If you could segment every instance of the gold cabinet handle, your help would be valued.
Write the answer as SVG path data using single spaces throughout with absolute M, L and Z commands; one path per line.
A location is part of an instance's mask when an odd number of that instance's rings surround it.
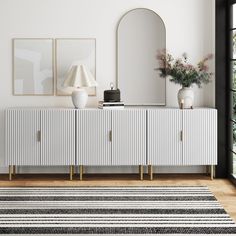
M 38 131 L 37 134 L 37 141 L 40 142 L 41 142 L 41 131 Z
M 110 129 L 109 134 L 109 141 L 112 142 L 112 131 Z
M 180 140 L 183 141 L 183 131 L 180 131 Z

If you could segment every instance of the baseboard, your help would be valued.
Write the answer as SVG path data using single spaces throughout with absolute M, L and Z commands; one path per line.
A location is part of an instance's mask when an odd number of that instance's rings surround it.
M 109 166 L 85 166 L 84 168 L 84 172 L 87 173 L 138 173 L 138 166 L 117 166 L 113 167 Z M 153 168 L 153 172 L 156 173 L 205 173 L 206 171 L 206 167 L 204 166 L 171 166 L 173 167 L 164 166 L 160 167 L 154 166 Z M 19 173 L 23 173 L 27 174 L 34 173 L 69 173 L 69 167 L 63 166 L 47 166 L 43 167 L 27 166 L 23 166 L 19 167 L 19 165 L 16 170 L 18 174 Z M 8 173 L 8 167 L 0 167 L 0 173 Z M 147 173 L 147 167 L 144 167 L 144 172 Z M 79 172 L 78 168 L 75 168 L 75 173 Z

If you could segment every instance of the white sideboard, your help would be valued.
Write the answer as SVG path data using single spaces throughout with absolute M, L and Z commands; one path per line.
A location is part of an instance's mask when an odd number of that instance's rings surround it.
M 215 109 L 201 108 L 190 110 L 182 110 L 174 108 L 144 108 L 130 108 L 122 110 L 110 110 L 88 109 L 79 110 L 73 109 L 51 108 L 12 108 L 6 109 L 5 115 L 6 125 L 6 163 L 9 167 L 9 178 L 11 179 L 14 166 L 30 166 L 61 165 L 70 167 L 70 179 L 72 179 L 73 171 L 74 166 L 80 166 L 80 179 L 82 179 L 83 170 L 83 166 L 102 166 L 127 165 L 131 166 L 135 165 L 139 166 L 140 178 L 143 179 L 143 166 L 148 165 L 150 179 L 152 179 L 152 166 L 175 166 L 198 165 L 206 165 L 213 166 L 217 164 L 217 112 Z
M 148 128 L 147 136 L 148 138 L 148 152 L 147 159 L 149 165 L 160 165 L 164 166 L 177 165 L 217 165 L 217 114 L 216 110 L 212 109 L 176 110 L 178 109 L 156 109 L 147 111 L 148 121 L 147 120 Z
M 26 166 L 37 165 L 43 166 L 48 165 L 75 165 L 75 110 L 63 109 L 23 109 L 8 109 L 5 114 L 6 116 L 6 164 L 10 165 Z
M 78 110 L 76 119 L 77 129 L 77 140 L 76 145 L 77 149 L 76 162 L 77 165 L 92 165 L 96 166 L 101 165 L 101 166 L 108 165 L 146 165 L 146 110 L 128 109 L 122 110 Z

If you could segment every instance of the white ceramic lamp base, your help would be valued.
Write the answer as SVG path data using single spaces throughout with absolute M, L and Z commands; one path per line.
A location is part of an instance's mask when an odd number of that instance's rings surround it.
M 72 100 L 75 107 L 75 108 L 79 108 L 80 109 L 85 108 L 86 104 L 87 104 L 88 96 L 87 92 L 83 89 L 79 88 L 80 89 L 77 89 L 73 91 L 71 97 L 72 95 Z

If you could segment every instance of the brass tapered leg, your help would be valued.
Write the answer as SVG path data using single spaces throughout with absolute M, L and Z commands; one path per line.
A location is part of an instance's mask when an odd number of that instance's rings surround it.
M 211 180 L 215 179 L 214 178 L 214 167 L 215 166 L 211 165 Z
M 13 166 L 11 165 L 9 165 L 9 179 L 11 182 L 12 178 L 12 174 Z
M 153 169 L 152 165 L 148 165 L 148 173 L 150 177 L 150 180 L 153 180 Z
M 83 180 L 83 165 L 81 165 L 79 166 L 80 180 Z
M 13 165 L 13 175 L 16 175 L 16 167 L 17 166 Z
M 70 167 L 70 180 L 73 180 L 73 172 L 74 166 L 72 164 Z
M 143 165 L 139 165 L 139 168 L 140 180 L 143 180 Z

